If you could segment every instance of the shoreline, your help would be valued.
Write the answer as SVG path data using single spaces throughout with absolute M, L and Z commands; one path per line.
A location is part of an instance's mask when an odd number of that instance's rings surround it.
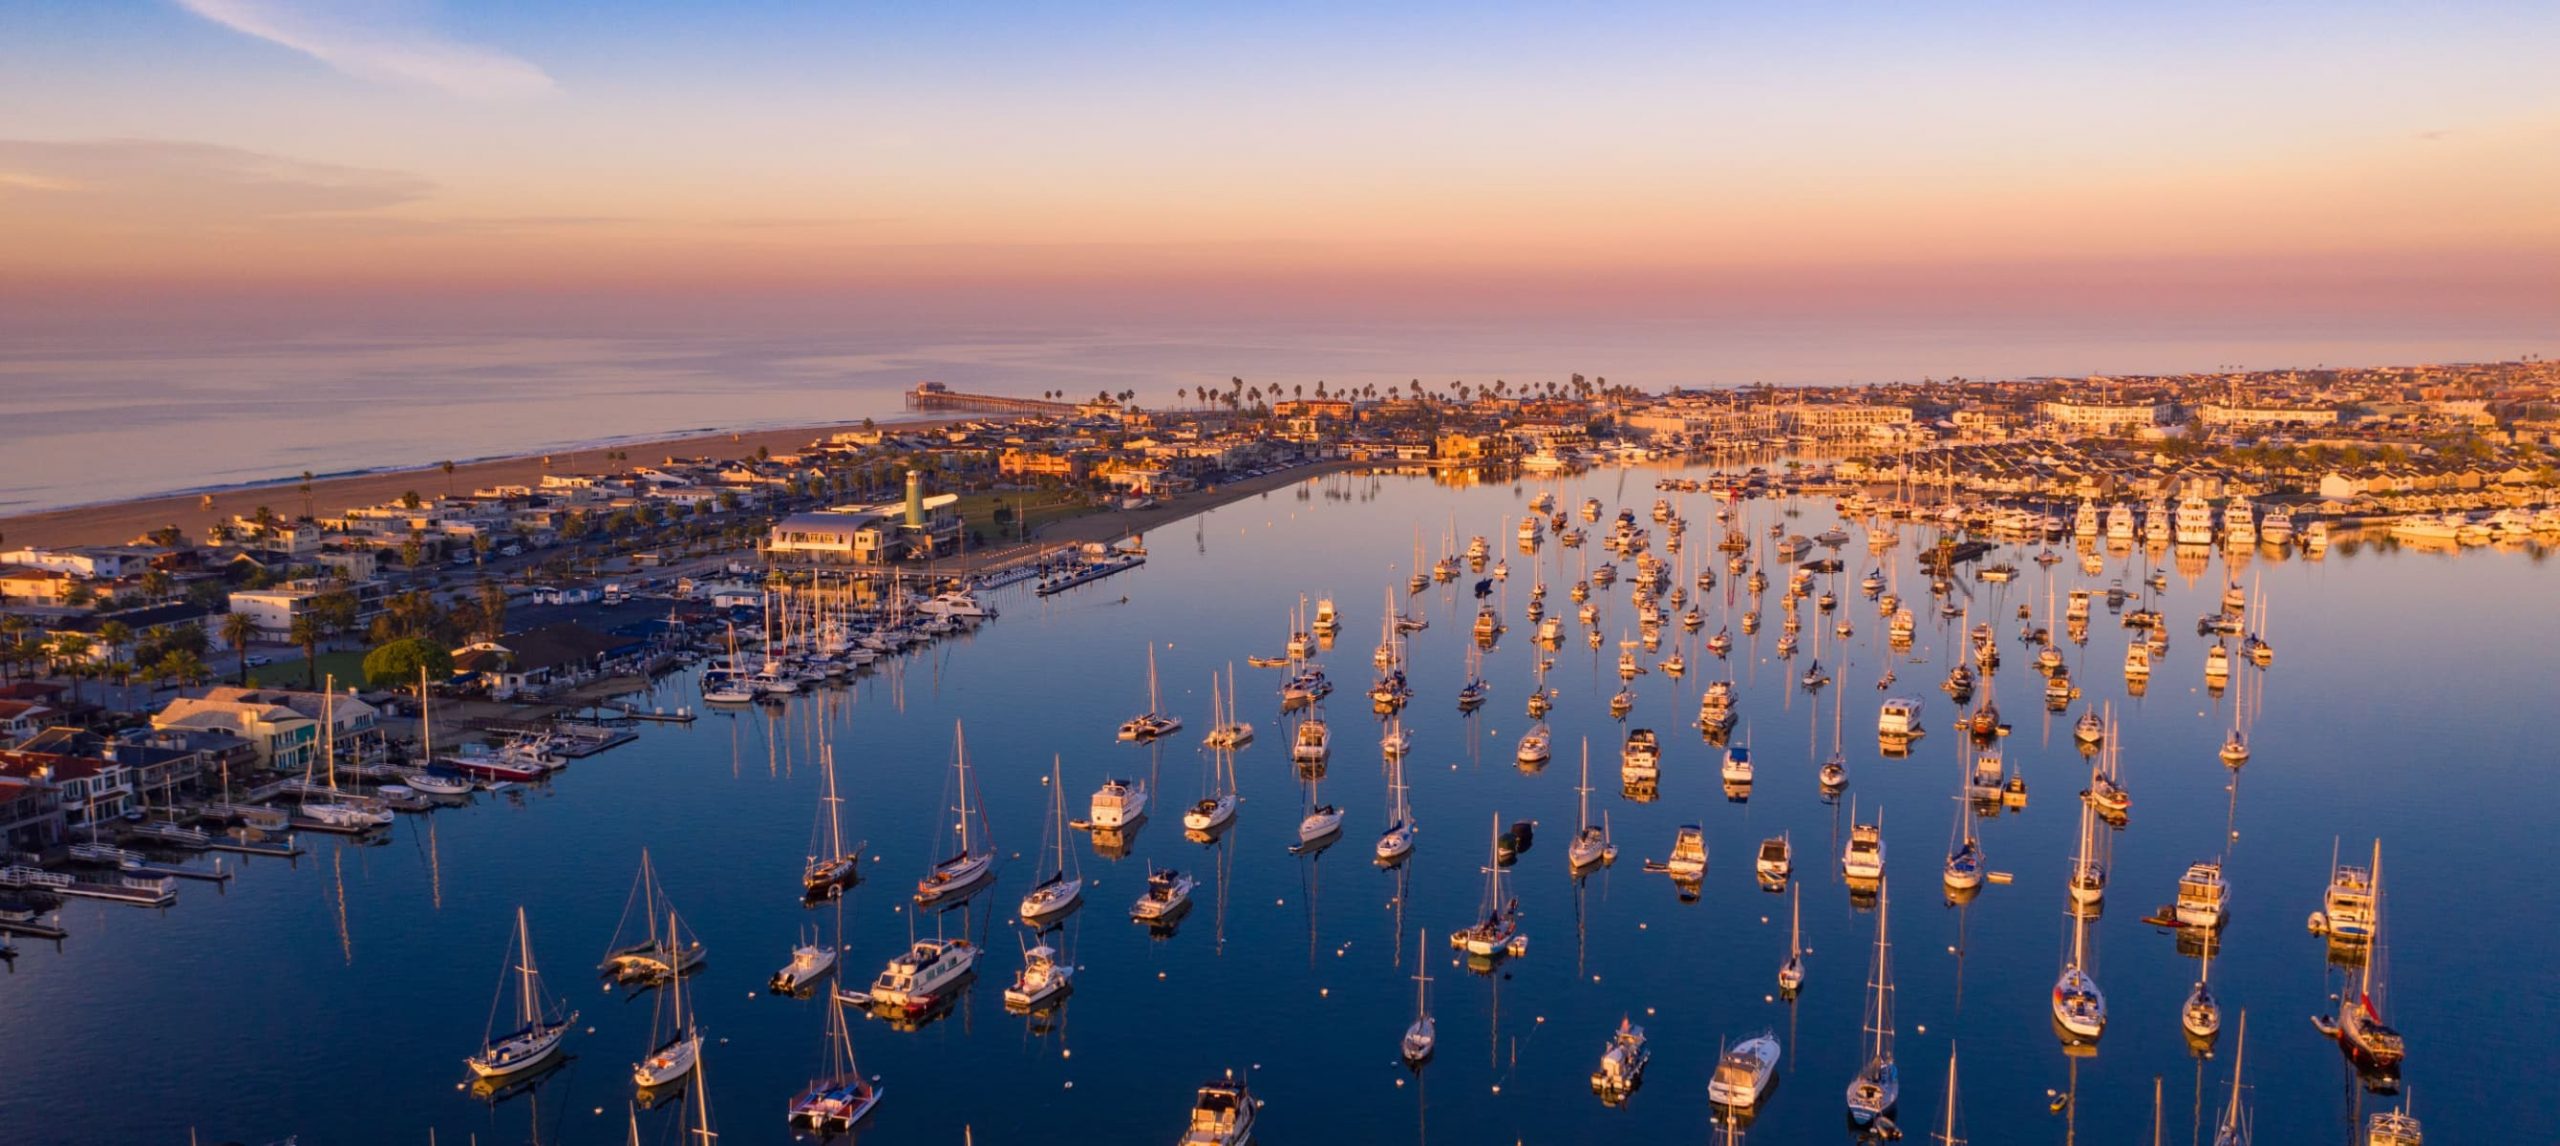
M 1243 500 L 1369 464 L 1345 458 L 1328 458 L 1182 496 L 1143 510 L 1111 510 L 1074 517 L 1044 526 L 1027 540 L 970 551 L 957 561 L 959 572 L 975 572 L 1011 562 L 1029 554 L 1094 542 L 1109 543 L 1161 529 Z
M 455 460 L 450 480 L 436 464 L 363 470 L 314 477 L 308 501 L 319 512 L 394 501 L 410 489 L 429 495 L 503 484 L 538 485 L 549 458 L 563 474 L 598 466 L 607 452 L 632 451 L 635 462 L 653 462 L 669 454 L 713 453 L 728 458 L 752 453 L 761 445 L 775 453 L 798 452 L 823 435 L 862 425 L 859 419 L 775 427 L 679 432 L 664 436 L 600 440 L 550 451 Z M 285 516 L 298 516 L 303 496 L 298 478 L 288 477 L 272 481 L 209 487 L 0 516 L 0 548 L 120 545 L 162 526 L 177 525 L 191 542 L 200 539 L 207 527 L 236 515 L 253 515 L 262 504 Z M 924 427 L 968 419 L 965 415 L 920 415 L 872 421 L 878 426 Z

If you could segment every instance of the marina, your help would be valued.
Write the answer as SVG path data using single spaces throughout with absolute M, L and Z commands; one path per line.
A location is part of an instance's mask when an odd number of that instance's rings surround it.
M 1406 586 L 1413 521 L 1493 534 L 1539 492 L 1643 511 L 1670 470 L 1635 466 L 1477 485 L 1352 474 L 1268 496 L 1208 513 L 1199 546 L 1165 546 L 1100 596 L 989 592 L 1003 619 L 773 703 L 704 709 L 692 669 L 625 699 L 643 711 L 700 711 L 693 723 L 649 723 L 604 761 L 546 774 L 357 836 L 302 836 L 293 862 L 243 855 L 230 881 L 147 916 L 76 896 L 60 904 L 62 944 L 24 946 L 0 982 L 0 1019 L 28 1037 L 26 1085 L 59 1117 L 122 1136 L 400 1136 L 623 1143 L 631 1061 L 652 1044 L 656 989 L 559 974 L 611 945 L 642 849 L 703 957 L 683 993 L 722 1062 L 705 1081 L 733 1136 L 776 1139 L 816 1060 L 860 1053 L 866 1135 L 1006 1139 L 1061 1117 L 1112 1141 L 1178 1138 L 1204 1064 L 1234 1063 L 1272 1140 L 1367 1124 L 1449 1141 L 1705 1136 L 1708 1076 L 1745 1043 L 1772 1065 L 1748 1128 L 1761 1141 L 1844 1137 L 1840 1091 L 1877 1056 L 1872 995 L 1882 896 L 1840 872 L 1854 824 L 1878 825 L 1877 865 L 1894 873 L 1891 1023 L 1904 1126 L 1937 1126 L 1951 1039 L 1962 1039 L 1967 1139 L 2018 1143 L 2148 1124 L 2154 1075 L 2209 1137 L 2232 1080 L 2218 1048 L 2194 1049 L 2180 1016 L 2210 948 L 2212 996 L 2225 1008 L 2335 1016 L 2366 971 L 2302 923 L 2315 908 L 2367 929 L 2355 891 L 2327 893 L 2385 835 L 2394 872 L 2482 868 L 2533 838 L 2514 801 L 2450 801 L 2394 762 L 2453 748 L 2502 790 L 2547 794 L 2515 727 L 2483 721 L 2455 730 L 2337 713 L 2320 698 L 2391 676 L 2395 706 L 2487 712 L 2526 706 L 2528 681 L 2464 673 L 2463 664 L 2560 639 L 2545 611 L 2489 608 L 2536 592 L 2530 556 L 2333 542 L 2325 558 L 2258 557 L 2246 571 L 2301 615 L 2356 615 L 2355 627 L 2288 627 L 2282 660 L 2230 666 L 2249 681 L 2251 758 L 2235 771 L 2220 756 L 2240 689 L 2215 696 L 2200 670 L 2206 644 L 2179 640 L 2139 694 L 2112 670 L 2131 631 L 2097 598 L 2084 637 L 2057 645 L 2088 694 L 2057 714 L 2027 703 L 1996 739 L 2002 774 L 2052 796 L 2026 808 L 1959 795 L 1960 821 L 2003 870 L 1961 891 L 1940 883 L 1949 783 L 1974 776 L 1964 731 L 1880 733 L 1883 673 L 1929 682 L 1976 655 L 1968 628 L 1992 617 L 2012 649 L 2016 609 L 2060 588 L 2146 585 L 2122 605 L 2180 617 L 2218 608 L 2227 577 L 2098 546 L 2103 574 L 2033 564 L 2007 542 L 2017 581 L 1970 585 L 1970 617 L 1920 620 L 1907 647 L 1877 623 L 1841 640 L 1818 624 L 1830 688 L 1811 694 L 1776 649 L 1785 576 L 1756 600 L 1739 575 L 1698 591 L 1699 630 L 1667 627 L 1640 665 L 1686 649 L 1693 671 L 1619 676 L 1621 624 L 1634 634 L 1632 579 L 1590 591 L 1597 616 L 1551 653 L 1519 638 L 1528 582 L 1570 585 L 1580 562 L 1556 547 L 1509 555 L 1511 636 L 1475 646 L 1471 581 L 1438 582 L 1401 605 L 1438 623 L 1398 638 L 1415 700 L 1394 717 L 1409 742 L 1390 767 L 1364 703 L 1282 713 L 1272 672 L 1215 714 L 1211 686 L 1305 596 L 1360 603 Z M 2497 1068 L 2455 1033 L 2492 1020 L 2457 984 L 2526 919 L 2480 921 L 2421 881 L 2401 880 L 2388 901 L 2389 1029 L 2407 1041 L 2399 1085 L 2429 1092 L 2428 1128 L 2456 1140 L 2529 1116 L 2515 1096 L 2455 1097 Z M 138 1105 L 93 1098 L 72 1081 L 111 1030 L 184 1000 L 210 1022 L 252 1026 L 265 1011 L 339 1017 L 314 1031 L 318 1054 L 366 1064 L 377 1095 L 285 1073 L 251 1096 L 182 1061 Z M 408 1001 L 422 991 L 484 1003 L 520 897 L 550 980 L 581 1012 L 561 1054 L 480 1097 L 454 1090 L 482 1030 Z M 2254 1119 L 2357 1124 L 2395 1108 L 2308 1022 L 2259 1023 L 2247 1081 Z M 2102 704 L 2136 805 L 2087 829 L 2112 878 L 2138 906 L 2075 920 L 2064 910 L 2091 769 L 2074 725 Z M 1828 498 L 1670 496 L 1695 536 L 1722 509 L 1754 536 L 1843 528 L 1852 551 L 1885 520 L 1836 515 Z M 1587 813 L 1575 769 L 1523 763 L 1517 703 L 1451 704 L 1474 673 L 1553 689 L 1541 734 L 1604 749 Z M 1700 865 L 1693 890 L 1519 830 L 1540 819 L 1571 844 L 1584 827 L 1660 852 L 1684 826 L 1762 862 Z M 1309 784 L 1290 750 L 1315 712 L 1332 727 L 1321 792 L 1343 835 L 1372 840 L 1400 814 L 1432 826 L 1381 863 L 1360 847 L 1299 849 Z M 834 990 L 766 995 L 773 968 L 838 933 L 850 968 L 908 967 L 830 1035 Z M 2045 999 L 2076 922 L 2113 1017 L 2090 1054 L 2056 1040 Z M 1151 709 L 1201 723 L 1278 721 L 1278 735 L 1209 753 L 1191 736 L 1115 741 L 1152 646 L 1163 682 Z M 1065 841 L 1061 808 L 1111 781 L 1187 809 L 1197 794 L 1241 796 L 1202 831 L 1163 811 Z M 1642 1028 L 1650 1079 L 1611 1110 L 1594 1095 L 1595 1059 L 1625 1019 Z M 859 840 L 865 879 L 815 902 L 800 894 L 813 812 L 826 839 Z M 2218 928 L 2146 927 L 2140 911 L 2182 885 L 2210 857 Z M 1926 602 L 1929 525 L 1903 521 L 1877 561 L 1889 587 Z M 211 992 L 161 966 L 177 946 L 292 992 Z M 997 859 L 919 907 L 908 883 L 993 830 Z M 1024 925 L 1016 901 L 1061 871 L 1097 901 Z M 1640 724 L 1660 729 L 1649 775 L 1607 779 L 1606 754 Z M 1116 916 L 1147 896 L 1153 871 L 1181 884 L 1179 919 L 1141 927 Z M 1436 1046 L 1416 1074 L 1400 1051 L 1424 974 Z M 1732 696 L 1729 743 L 1687 724 L 1711 684 Z M 1484 959 L 1440 940 L 1519 903 Z M 1975 676 L 1981 699 L 2037 680 L 2031 654 Z M 1860 561 L 1807 587 L 1869 611 Z M 1041 1095 L 1016 1112 L 966 1102 L 982 1083 Z M 1729 800 L 1722 773 L 1748 736 L 1749 798 Z M 1163 1038 L 1140 1013 L 1226 1015 Z M 680 1125 L 680 1102 L 638 1112 L 644 1136 Z M 1803 988 L 1772 990 L 1795 930 Z M 935 979 L 959 940 L 979 965 Z M 1845 787 L 1817 782 L 1838 737 Z M 1759 1068 L 1735 1066 L 1736 1095 L 1761 1091 Z M 1763 841 L 1792 842 L 1798 863 L 1774 866 Z M 1346 635 L 1380 621 L 1345 608 Z M 1067 654 L 1097 670 L 1056 674 Z

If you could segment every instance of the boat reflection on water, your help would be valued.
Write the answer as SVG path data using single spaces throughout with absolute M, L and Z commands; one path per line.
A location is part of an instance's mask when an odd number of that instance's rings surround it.
M 534 1095 L 550 1080 L 560 1075 L 565 1068 L 576 1060 L 576 1056 L 565 1053 L 554 1053 L 547 1061 L 529 1069 L 508 1075 L 473 1079 L 467 1088 L 473 1098 L 493 1107 L 510 1102 L 519 1097 Z

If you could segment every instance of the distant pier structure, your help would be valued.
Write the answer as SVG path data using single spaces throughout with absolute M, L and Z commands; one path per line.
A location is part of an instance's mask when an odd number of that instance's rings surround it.
M 955 411 L 1070 416 L 1079 412 L 1075 404 L 1038 399 L 956 392 L 937 382 L 924 382 L 907 391 L 905 403 L 909 409 L 921 411 Z

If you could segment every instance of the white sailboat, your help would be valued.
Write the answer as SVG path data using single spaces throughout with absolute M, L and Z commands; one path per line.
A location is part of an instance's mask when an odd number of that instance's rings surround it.
M 1237 808 L 1238 798 L 1231 750 L 1214 747 L 1210 754 L 1209 791 L 1183 814 L 1184 827 L 1192 832 L 1205 834 L 1231 821 Z
M 2072 914 L 2073 942 L 2069 961 L 2051 991 L 2051 1007 L 2056 1024 L 2066 1039 L 2093 1042 L 2103 1035 L 2107 1017 L 2105 999 L 2094 978 L 2087 970 L 2085 934 L 2087 914 L 2074 910 Z
M 969 778 L 963 727 L 955 720 L 954 785 L 958 801 L 954 808 L 954 848 L 946 857 L 936 862 L 919 882 L 914 897 L 917 903 L 932 903 L 973 888 L 991 869 L 995 856 L 989 831 L 984 827 L 982 815 L 974 806 L 974 789 Z M 973 814 L 982 818 L 977 830 L 973 834 L 971 822 Z
M 2246 1014 L 2244 1009 L 2240 1016 L 2232 1075 L 2231 1093 L 2217 1122 L 2214 1146 L 2247 1146 L 2251 1138 L 2250 1121 L 2242 1103 L 2242 1071 L 2245 1060 Z
M 1404 1034 L 1400 1045 L 1404 1059 L 1409 1065 L 1418 1066 L 1431 1056 L 1436 1046 L 1436 1023 L 1429 1012 L 1427 1004 L 1427 986 L 1430 978 L 1420 956 L 1421 943 L 1427 940 L 1427 929 L 1419 932 L 1416 959 L 1417 1004 L 1416 1017 Z
M 1337 806 L 1321 803 L 1318 796 L 1319 780 L 1310 779 L 1308 783 L 1308 804 L 1298 829 L 1298 841 L 1301 846 L 1328 838 L 1340 832 L 1344 816 L 1343 810 Z
M 1403 858 L 1411 852 L 1417 827 L 1409 805 L 1409 791 L 1404 777 L 1403 760 L 1401 754 L 1388 757 L 1389 773 L 1389 823 L 1375 844 L 1375 855 L 1379 860 L 1392 862 Z
M 1869 1055 L 1866 1063 L 1847 1086 L 1846 1103 L 1852 1123 L 1864 1128 L 1890 1116 L 1899 1098 L 1899 1072 L 1894 1056 L 1893 990 L 1888 936 L 1889 888 L 1879 885 L 1876 936 L 1864 1029 Z
M 2208 987 L 2212 947 L 2209 942 L 2202 958 L 2199 978 L 2181 1007 L 2181 1025 L 2187 1034 L 2199 1040 L 2210 1040 L 2218 1034 L 2221 1021 L 2220 1007 Z
M 662 934 L 657 924 L 660 919 L 674 920 L 676 914 L 656 876 L 650 853 L 644 849 L 631 893 L 613 941 L 599 967 L 599 973 L 627 984 L 653 984 L 693 971 L 707 956 L 702 942 L 687 930 L 671 928 Z M 635 911 L 642 925 L 635 930 L 631 925 Z
M 683 994 L 683 976 L 673 978 L 653 1022 L 653 1032 L 662 1033 L 663 1037 L 653 1037 L 651 1052 L 632 1068 L 635 1085 L 645 1089 L 667 1085 L 694 1070 L 702 1047 L 702 1035 Z M 668 922 L 669 934 L 679 933 L 678 922 L 671 912 Z
M 1076 860 L 1067 846 L 1060 759 L 1053 753 L 1052 814 L 1044 828 L 1043 866 L 1047 872 L 1018 905 L 1018 916 L 1025 921 L 1038 921 L 1064 912 L 1080 901 L 1083 884 Z
M 1802 957 L 1801 934 L 1801 882 L 1791 886 L 1790 952 L 1778 971 L 1777 980 L 1781 990 L 1791 995 L 1802 988 L 1807 976 Z
M 577 1016 L 545 990 L 531 950 L 525 911 L 518 907 L 515 934 L 500 987 L 499 1006 L 493 1008 L 490 1025 L 479 1050 L 466 1058 L 466 1065 L 477 1078 L 503 1078 L 541 1064 L 557 1051 Z M 497 1029 L 498 1016 L 507 1014 L 516 1025 L 503 1033 Z M 511 989 L 515 997 L 513 1008 L 504 1005 Z
M 1577 873 L 1614 860 L 1616 850 L 1605 819 L 1601 825 L 1593 825 L 1588 818 L 1589 796 L 1592 790 L 1588 782 L 1588 738 L 1582 742 L 1581 763 L 1581 780 L 1576 790 L 1579 796 L 1578 830 L 1567 850 L 1569 869 Z

